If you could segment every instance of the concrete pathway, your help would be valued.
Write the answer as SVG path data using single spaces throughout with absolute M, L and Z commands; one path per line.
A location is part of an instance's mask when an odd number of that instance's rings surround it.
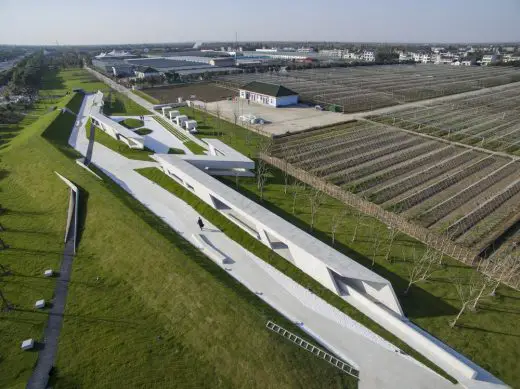
M 43 348 L 39 351 L 37 363 L 26 387 L 28 389 L 46 389 L 49 379 L 49 373 L 54 365 L 58 347 L 59 338 L 62 326 L 63 318 L 68 290 L 68 286 L 72 271 L 72 264 L 75 250 L 74 245 L 75 228 L 76 224 L 75 217 L 74 211 L 65 245 L 63 257 L 51 307 L 49 311 L 49 317 L 44 333 L 43 343 L 37 344 Z

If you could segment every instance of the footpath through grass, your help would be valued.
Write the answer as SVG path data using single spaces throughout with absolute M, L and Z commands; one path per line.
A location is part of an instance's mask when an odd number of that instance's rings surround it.
M 24 387 L 37 357 L 36 352 L 22 352 L 19 347 L 22 340 L 31 337 L 39 340 L 48 314 L 33 309 L 34 302 L 39 298 L 51 299 L 56 280 L 41 277 L 43 269 L 57 267 L 62 255 L 63 239 L 69 192 L 53 171 L 61 173 L 80 187 L 79 247 L 74 263 L 52 386 L 56 388 L 272 388 L 356 388 L 356 382 L 321 360 L 265 329 L 265 323 L 269 318 L 294 331 L 293 326 L 189 244 L 107 177 L 101 182 L 76 164 L 71 157 L 76 153 L 65 144 L 71 129 L 64 126 L 42 134 L 60 114 L 55 111 L 41 115 L 32 125 L 25 127 L 0 152 L 2 206 L 8 210 L 0 216 L 0 222 L 5 229 L 0 236 L 10 247 L 2 252 L 2 263 L 12 269 L 13 275 L 2 277 L 5 296 L 17 305 L 14 311 L 0 313 L 0 341 L 2 345 L 0 364 L 0 388 Z
M 291 178 L 285 194 L 285 176 L 278 170 L 271 167 L 262 201 L 255 178 L 239 178 L 238 191 L 326 243 L 332 245 L 332 223 L 341 215 L 341 221 L 337 227 L 334 248 L 391 281 L 405 313 L 413 322 L 469 358 L 507 383 L 514 386 L 520 382 L 520 370 L 517 365 L 520 358 L 520 331 L 517 324 L 520 313 L 520 292 L 501 286 L 495 297 L 486 296 L 482 299 L 477 311 L 465 313 L 455 328 L 451 328 L 448 324 L 458 312 L 460 304 L 454 284 L 455 279 L 469 280 L 477 271 L 449 258 L 445 260 L 446 267 L 435 273 L 429 280 L 413 286 L 407 296 L 403 293 L 407 286 L 414 253 L 419 258 L 426 249 L 422 243 L 402 234 L 398 234 L 393 244 L 389 244 L 389 231 L 386 226 L 374 219 L 363 215 L 332 198 L 325 195 L 317 213 L 314 230 L 310 231 L 310 206 L 311 190 L 294 185 Z M 246 155 L 255 157 L 258 146 L 265 138 L 246 129 L 191 108 L 182 108 L 183 113 L 199 121 L 200 137 L 216 137 Z M 222 182 L 237 190 L 235 178 L 222 178 Z M 390 261 L 385 258 L 390 246 Z

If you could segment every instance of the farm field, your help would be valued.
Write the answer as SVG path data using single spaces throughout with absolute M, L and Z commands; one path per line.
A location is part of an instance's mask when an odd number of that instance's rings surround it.
M 237 95 L 236 91 L 216 85 L 212 83 L 192 83 L 194 84 L 150 88 L 142 89 L 141 92 L 145 93 L 161 103 L 175 103 L 180 96 L 183 100 L 192 99 L 208 102 L 223 100 Z M 195 98 L 191 98 L 191 96 L 195 96 Z
M 394 105 L 480 89 L 520 81 L 520 70 L 512 68 L 474 67 L 464 67 L 429 65 L 398 65 L 394 66 L 379 66 L 344 68 L 315 69 L 277 73 L 243 74 L 216 77 L 218 83 L 235 88 L 252 81 L 261 81 L 270 83 L 281 84 L 299 93 L 302 100 L 327 106 L 338 106 L 339 110 L 346 113 L 361 112 Z
M 488 236 L 498 238 L 520 219 L 520 163 L 506 156 L 491 154 L 414 135 L 383 124 L 361 121 L 344 126 L 317 130 L 275 139 L 273 154 L 310 174 L 351 192 L 442 236 L 447 236 L 455 242 L 477 252 L 484 251 L 490 243 Z
M 6 297 L 16 305 L 14 310 L 0 313 L 0 340 L 3 346 L 0 362 L 0 388 L 24 388 L 38 353 L 20 351 L 20 341 L 28 337 L 39 340 L 48 314 L 33 310 L 34 301 L 40 298 L 51 300 L 56 280 L 41 277 L 42 268 L 57 267 L 61 258 L 69 192 L 53 171 L 58 171 L 81 187 L 80 243 L 75 257 L 52 387 L 60 389 L 86 387 L 106 389 L 118 387 L 133 388 L 290 388 L 311 387 L 356 388 L 356 383 L 329 365 L 265 329 L 265 323 L 269 318 L 296 332 L 293 326 L 186 242 L 108 178 L 100 181 L 78 166 L 73 159 L 78 155 L 66 144 L 74 116 L 54 109 L 51 113 L 41 107 L 43 111 L 33 111 L 35 121 L 21 129 L 0 149 L 1 165 L 2 207 L 7 210 L 0 216 L 2 238 L 10 247 L 2 252 L 2 264 L 12 269 L 12 275 L 2 276 L 2 287 Z M 66 82 L 69 73 L 57 73 L 53 82 L 54 93 L 64 96 L 57 106 L 78 106 L 75 100 L 68 103 Z
M 476 96 L 470 96 L 453 99 L 447 102 L 429 104 L 425 106 L 400 110 L 371 118 L 372 120 L 417 132 L 449 140 L 520 156 L 520 85 L 515 84 L 497 91 L 489 91 Z

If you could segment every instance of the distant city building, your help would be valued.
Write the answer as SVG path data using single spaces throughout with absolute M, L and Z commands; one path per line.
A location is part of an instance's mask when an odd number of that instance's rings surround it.
M 365 52 L 364 50 L 359 58 L 366 62 L 375 62 L 375 55 L 374 51 L 370 51 L 365 50 Z
M 283 86 L 279 85 L 254 81 L 243 86 L 240 90 L 240 98 L 256 103 L 277 107 L 297 104 L 299 98 L 297 93 Z
M 262 49 L 257 49 L 254 51 L 261 53 L 274 53 L 278 52 L 278 48 L 260 48 Z
M 119 59 L 136 57 L 136 55 L 134 55 L 126 51 L 122 51 L 112 50 L 112 51 L 107 53 L 105 52 L 100 53 L 100 54 L 94 57 L 97 59 L 102 59 L 115 58 Z
M 347 54 L 348 50 L 333 49 L 331 50 L 320 50 L 318 54 L 320 56 L 332 58 L 343 58 L 346 52 Z
M 484 55 L 481 61 L 481 65 L 484 66 L 497 62 L 498 58 L 497 55 L 491 54 L 487 54 L 489 55 Z
M 513 62 L 515 62 L 520 61 L 520 54 L 515 55 L 513 54 L 504 54 L 502 58 L 502 61 L 506 63 Z
M 348 52 L 344 54 L 343 58 L 345 59 L 352 60 L 356 60 L 360 59 L 360 57 L 357 53 L 353 52 Z

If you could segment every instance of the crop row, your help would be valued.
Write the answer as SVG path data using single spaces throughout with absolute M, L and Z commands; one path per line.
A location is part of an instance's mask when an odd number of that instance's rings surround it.
M 502 191 L 491 198 L 482 204 L 475 210 L 464 216 L 448 227 L 447 232 L 452 238 L 456 238 L 465 232 L 478 222 L 502 205 L 502 204 L 513 196 L 520 192 L 520 179 L 518 179 Z
M 520 167 L 517 162 L 509 162 L 480 180 L 467 187 L 448 199 L 440 203 L 423 213 L 420 218 L 425 224 L 426 226 L 430 226 L 453 211 L 480 194 L 492 186 L 510 175 L 519 171 Z
M 416 192 L 395 204 L 394 208 L 400 211 L 398 212 L 404 211 L 422 202 L 465 178 L 470 176 L 482 169 L 492 164 L 495 160 L 490 157 L 486 157 L 465 168 L 463 168 L 433 184 Z
M 403 193 L 441 175 L 446 172 L 454 169 L 476 158 L 476 154 L 468 150 L 441 161 L 436 164 L 416 173 L 406 177 L 403 179 L 386 186 L 371 194 L 370 198 L 374 203 L 381 204 Z

